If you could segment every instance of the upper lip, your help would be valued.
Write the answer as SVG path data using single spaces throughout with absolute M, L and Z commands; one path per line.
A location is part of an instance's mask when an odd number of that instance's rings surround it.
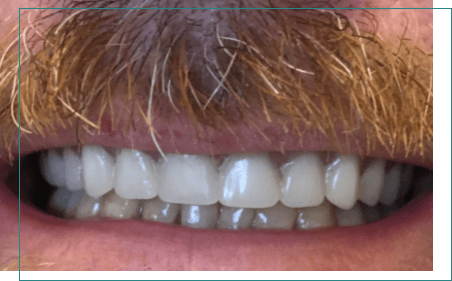
M 397 151 L 391 154 L 383 145 L 379 144 L 368 151 L 365 134 L 360 131 L 347 135 L 338 130 L 338 135 L 341 147 L 337 148 L 337 141 L 330 140 L 320 134 L 306 133 L 302 138 L 290 129 L 287 133 L 283 127 L 264 121 L 255 128 L 241 122 L 231 127 L 233 132 L 226 130 L 220 131 L 201 125 L 197 125 L 196 129 L 188 119 L 182 117 L 174 120 L 153 120 L 157 142 L 163 153 L 201 154 L 220 155 L 229 154 L 274 151 L 283 153 L 289 151 L 338 151 L 342 153 L 355 154 L 372 157 L 378 157 L 400 162 L 421 166 L 433 170 L 433 159 L 431 155 L 410 154 L 407 158 L 404 151 Z M 82 128 L 77 135 L 76 130 L 59 128 L 54 135 L 50 134 L 46 136 L 36 135 L 22 135 L 21 140 L 20 154 L 22 155 L 41 150 L 60 147 L 74 146 L 80 143 L 85 144 L 95 144 L 109 147 L 124 148 L 131 148 L 143 151 L 155 152 L 157 148 L 144 121 L 136 121 L 133 130 L 126 132 L 122 124 L 113 129 L 106 116 L 99 131 L 92 134 L 85 132 Z M 18 155 L 18 144 L 14 144 L 12 151 L 13 155 Z

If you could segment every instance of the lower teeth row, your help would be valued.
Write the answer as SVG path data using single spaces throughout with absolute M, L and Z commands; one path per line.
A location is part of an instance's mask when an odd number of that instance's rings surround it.
M 113 191 L 99 198 L 91 197 L 82 190 L 72 192 L 64 188 L 58 188 L 49 203 L 49 211 L 57 216 L 69 219 L 83 220 L 100 218 L 125 219 L 137 219 L 167 223 L 178 224 L 188 227 L 210 229 L 214 228 L 235 230 L 252 228 L 257 229 L 311 229 L 336 226 L 354 226 L 378 220 L 392 213 L 398 209 L 397 205 L 386 206 L 380 204 L 374 207 L 370 207 L 358 203 L 352 208 L 347 211 L 336 207 L 326 200 L 319 206 L 303 208 L 291 208 L 279 203 L 272 207 L 259 209 L 245 208 L 239 208 L 224 206 L 219 203 L 208 205 L 199 205 L 177 204 L 164 202 L 158 197 L 146 200 L 128 199 L 123 199 Z

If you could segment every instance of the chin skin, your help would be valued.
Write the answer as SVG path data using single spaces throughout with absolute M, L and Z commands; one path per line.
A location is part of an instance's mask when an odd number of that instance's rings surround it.
M 433 270 L 433 195 L 430 193 L 420 199 L 410 203 L 397 214 L 383 221 L 354 229 L 348 228 L 316 231 L 296 232 L 273 231 L 269 232 L 238 232 L 184 229 L 176 226 L 138 221 L 115 222 L 111 221 L 97 221 L 87 222 L 58 220 L 21 203 L 21 244 L 22 270 Z M 388 38 L 394 38 L 394 34 L 403 34 L 406 22 L 420 26 L 410 30 L 406 37 L 415 38 L 415 31 L 419 33 L 418 42 L 428 50 L 433 50 L 432 10 L 394 10 L 390 12 L 374 10 L 379 19 L 381 35 Z M 0 241 L 0 269 L 18 270 L 17 256 L 19 240 L 18 199 L 2 187 L 0 191 L 0 230 L 2 237 Z M 18 8 L 29 8 L 50 5 L 53 1 L 29 0 L 25 1 L 1 1 L 0 8 L 4 15 L 13 15 L 8 18 L 0 18 L 0 23 L 18 23 Z M 354 5 L 362 7 L 432 7 L 432 1 L 361 1 Z M 9 168 L 0 158 L 0 171 Z M 31 11 L 33 17 L 38 11 Z

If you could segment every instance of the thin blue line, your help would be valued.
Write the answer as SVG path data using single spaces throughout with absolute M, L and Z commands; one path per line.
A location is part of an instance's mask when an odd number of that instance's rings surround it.
M 128 10 L 132 9 L 151 10 L 187 10 L 185 9 L 194 10 L 220 10 L 224 9 L 229 10 L 317 10 L 315 9 L 324 10 L 328 9 L 339 10 L 355 10 L 372 9 L 383 10 L 388 9 L 395 10 L 399 9 L 408 10 L 414 10 L 437 9 L 452 9 L 450 8 L 19 8 L 25 10 L 33 9 L 42 10 L 51 10 L 55 9 L 62 10 L 60 9 L 75 10 L 79 9 L 84 10 L 107 10 L 111 9 L 118 10 Z

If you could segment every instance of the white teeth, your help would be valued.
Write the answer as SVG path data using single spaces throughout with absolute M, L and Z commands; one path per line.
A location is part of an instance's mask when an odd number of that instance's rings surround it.
M 114 168 L 115 162 L 113 157 L 101 146 L 85 145 L 82 150 L 83 171 L 83 175 L 86 192 L 91 196 L 97 198 L 105 194 L 113 189 L 114 181 Z
M 54 194 L 52 196 L 49 202 L 49 212 L 57 216 L 58 216 L 62 217 L 64 214 L 71 196 L 73 192 L 72 192 L 65 188 L 58 188 Z
M 43 177 L 52 185 L 60 187 L 65 187 L 66 185 L 65 168 L 65 164 L 63 156 L 56 150 L 49 150 L 41 153 L 40 158 L 41 156 L 41 169 Z
M 386 161 L 382 159 L 373 159 L 369 166 L 365 170 L 360 179 L 359 196 L 359 200 L 366 204 L 370 206 L 375 206 L 378 202 L 384 184 L 385 172 L 385 167 Z
M 116 193 L 121 197 L 125 199 L 151 199 L 157 195 L 156 167 L 153 159 L 148 155 L 139 151 L 131 149 L 122 149 L 117 156 L 116 160 L 115 181 L 114 188 Z
M 99 214 L 101 207 L 103 201 L 102 198 L 95 198 L 85 194 L 82 198 L 77 208 L 77 210 L 75 214 L 75 218 L 78 219 L 86 219 L 95 217 Z
M 167 161 L 163 162 L 159 174 L 161 180 L 158 192 L 159 197 L 164 201 L 172 203 L 181 203 L 195 205 L 210 205 L 217 202 L 219 197 L 218 174 L 214 163 L 211 157 L 202 155 L 167 155 Z
M 110 192 L 110 193 L 106 195 L 104 201 L 101 212 L 102 216 L 114 218 L 119 219 L 128 219 L 137 217 L 139 213 L 140 207 L 140 200 L 130 199 L 124 199 L 120 197 L 114 192 Z
M 323 202 L 325 193 L 324 176 L 324 166 L 317 154 L 313 153 L 302 153 L 294 158 L 289 163 L 282 167 L 283 179 L 282 197 L 281 202 L 285 205 L 294 208 L 308 207 L 320 205 Z
M 182 205 L 181 214 L 181 225 L 194 228 L 203 228 L 207 229 L 210 228 L 214 228 L 217 222 L 218 216 L 218 204 L 211 205 Z
M 70 219 L 74 218 L 75 214 L 76 214 L 77 208 L 79 204 L 85 193 L 86 192 L 82 189 L 81 189 L 74 192 L 72 192 L 70 197 L 67 203 L 65 212 L 64 217 Z
M 351 208 L 352 209 L 345 210 L 338 208 L 337 208 L 336 212 L 337 218 L 337 222 L 339 226 L 355 226 L 364 224 L 364 217 L 360 207 L 357 203 L 356 205 Z
M 226 159 L 220 168 L 220 172 L 223 191 L 220 197 L 220 202 L 224 205 L 232 207 L 245 208 L 265 208 L 273 206 L 280 200 L 280 194 L 279 177 L 277 172 L 268 158 L 267 154 L 246 154 L 244 155 L 233 155 Z
M 326 198 L 333 204 L 342 209 L 351 209 L 357 201 L 359 176 L 359 168 L 358 157 L 354 155 L 339 155 L 332 163 L 328 165 L 325 173 L 326 187 Z
M 81 158 L 70 148 L 65 148 L 63 152 L 63 156 L 65 168 L 65 173 L 66 183 L 65 185 L 69 190 L 74 191 L 83 189 L 83 168 L 82 170 L 83 164 Z
M 163 201 L 157 197 L 152 199 L 148 200 L 144 203 L 142 214 L 142 218 L 145 220 L 149 220 L 167 223 L 173 223 L 176 219 L 179 213 L 181 208 L 179 204 L 168 203 Z
M 252 224 L 252 228 L 267 229 L 292 229 L 294 225 L 297 216 L 297 212 L 294 208 L 290 208 L 279 203 L 274 206 L 269 208 L 261 209 L 256 210 L 254 220 Z
M 386 205 L 390 205 L 395 202 L 398 192 L 400 186 L 401 168 L 401 164 L 396 164 L 385 174 L 384 185 L 381 194 L 380 202 Z
M 297 220 L 297 226 L 296 224 L 297 229 L 312 229 L 326 227 L 330 227 L 335 225 L 335 218 L 334 214 L 333 205 L 326 200 L 318 206 L 299 209 L 298 213 L 299 213 Z
M 248 228 L 252 223 L 254 218 L 254 210 L 246 208 L 236 208 L 232 207 L 222 206 L 220 212 L 220 217 L 217 224 L 217 228 L 224 229 L 233 229 L 235 230 Z

